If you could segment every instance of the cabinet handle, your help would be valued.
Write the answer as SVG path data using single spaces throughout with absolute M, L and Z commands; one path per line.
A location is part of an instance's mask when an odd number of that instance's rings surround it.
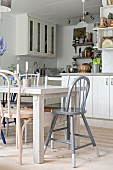
M 113 85 L 113 78 L 111 78 L 111 85 Z
M 106 85 L 108 85 L 108 78 L 106 78 Z

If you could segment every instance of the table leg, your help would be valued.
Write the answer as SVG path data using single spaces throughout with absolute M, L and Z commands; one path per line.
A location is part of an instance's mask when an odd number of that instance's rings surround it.
M 44 96 L 42 95 L 38 95 L 40 96 L 33 96 L 33 155 L 34 163 L 43 163 L 44 161 Z

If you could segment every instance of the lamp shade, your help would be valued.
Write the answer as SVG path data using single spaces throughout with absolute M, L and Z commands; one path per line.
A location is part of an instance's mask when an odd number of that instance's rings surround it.
M 0 12 L 10 12 L 11 10 L 11 4 L 12 0 L 0 0 Z
M 84 20 L 80 22 L 75 26 L 82 28 L 83 27 L 87 27 L 88 25 Z

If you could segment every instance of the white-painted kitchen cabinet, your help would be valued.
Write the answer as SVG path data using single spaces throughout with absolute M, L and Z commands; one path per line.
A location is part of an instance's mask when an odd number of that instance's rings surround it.
M 109 101 L 110 103 L 109 96 L 109 76 L 93 76 L 93 94 L 92 92 L 93 100 L 93 117 L 96 118 L 102 118 L 109 119 Z
M 56 55 L 56 25 L 46 22 L 37 18 L 31 17 L 26 14 L 21 14 L 16 16 L 16 55 L 27 55 L 40 56 L 55 57 Z
M 109 81 L 110 87 L 110 119 L 113 119 L 113 76 L 110 76 L 110 83 Z
M 38 55 L 42 55 L 42 26 L 43 22 L 40 20 L 35 18 L 29 17 L 28 18 L 28 54 Z

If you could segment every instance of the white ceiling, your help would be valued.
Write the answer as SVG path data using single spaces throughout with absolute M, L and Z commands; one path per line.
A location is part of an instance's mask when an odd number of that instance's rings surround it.
M 45 19 L 51 22 L 53 22 L 57 24 L 66 25 L 67 23 L 67 18 L 78 17 L 76 18 L 72 18 L 76 21 L 73 22 L 76 22 L 80 15 L 82 18 L 82 1 L 80 0 L 13 0 L 12 5 L 12 12 L 10 13 L 27 13 L 30 15 L 35 16 L 40 18 Z M 91 15 L 95 15 L 99 14 L 99 9 L 101 5 L 102 7 L 102 0 L 86 0 L 85 5 L 85 11 L 88 11 Z

